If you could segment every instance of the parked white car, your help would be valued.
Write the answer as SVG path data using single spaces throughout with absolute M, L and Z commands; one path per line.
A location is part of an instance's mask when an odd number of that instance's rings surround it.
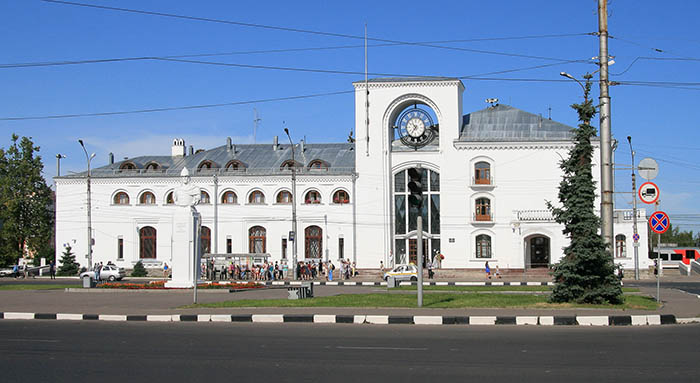
M 401 281 L 403 280 L 408 281 L 417 281 L 417 267 L 414 265 L 396 265 L 393 269 L 383 274 L 383 279 L 386 280 L 389 276 L 393 276 L 396 280 Z
M 100 280 L 106 280 L 110 281 L 121 280 L 126 274 L 124 268 L 119 267 L 112 265 L 103 265 L 100 271 Z M 84 276 L 89 275 L 94 281 L 95 277 L 95 271 L 87 271 L 80 274 L 81 280 Z

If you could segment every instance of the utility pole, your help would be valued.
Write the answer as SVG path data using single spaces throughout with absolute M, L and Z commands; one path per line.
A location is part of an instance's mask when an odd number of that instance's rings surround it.
M 631 136 L 628 136 L 627 138 L 630 148 L 632 160 L 632 171 L 633 213 L 633 230 L 634 238 L 637 238 L 638 234 L 637 217 L 637 196 L 636 177 L 635 170 L 636 172 L 635 158 L 634 160 L 635 153 L 633 150 L 631 142 Z M 634 266 L 635 280 L 639 280 L 639 269 L 638 248 L 639 244 L 637 240 L 634 240 L 633 244 L 634 258 Z
M 601 231 L 604 240 L 609 249 L 613 249 L 613 201 L 612 178 L 612 152 L 611 141 L 610 98 L 608 88 L 609 84 L 608 77 L 608 33 L 607 10 L 607 0 L 598 0 L 599 36 L 599 50 L 600 70 L 599 74 L 600 84 L 600 94 L 599 98 L 600 108 L 600 130 L 601 146 L 600 150 L 601 166 L 601 220 L 602 224 Z
M 292 230 L 293 238 L 290 238 L 292 245 L 293 264 L 291 265 L 293 270 L 293 274 L 295 281 L 298 277 L 297 272 L 297 242 L 298 238 L 297 231 L 296 199 L 296 171 L 295 152 L 294 145 L 291 139 L 288 129 L 285 126 L 284 130 L 289 140 L 292 153 L 292 168 L 291 166 L 292 174 Z
M 214 191 L 214 234 L 213 253 L 218 255 L 218 178 L 216 174 L 213 175 Z

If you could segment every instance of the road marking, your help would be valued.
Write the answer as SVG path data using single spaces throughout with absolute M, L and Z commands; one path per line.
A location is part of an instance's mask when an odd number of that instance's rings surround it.
M 383 347 L 361 346 L 336 346 L 336 349 L 340 349 L 363 350 L 385 350 L 408 351 L 427 351 L 427 348 L 413 348 L 391 347 Z
M 5 339 L 5 341 L 18 342 L 32 342 L 51 343 L 56 343 L 60 342 L 59 340 L 41 339 Z

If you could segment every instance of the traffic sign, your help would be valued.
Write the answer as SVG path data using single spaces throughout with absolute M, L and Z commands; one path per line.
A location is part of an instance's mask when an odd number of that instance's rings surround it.
M 649 204 L 653 204 L 657 202 L 659 198 L 660 193 L 659 189 L 657 185 L 651 182 L 646 182 L 641 185 L 638 191 L 638 195 L 640 199 L 643 203 Z
M 638 168 L 639 175 L 646 180 L 650 180 L 654 179 L 658 175 L 659 169 L 658 163 L 654 159 L 650 158 L 643 158 L 639 163 Z
M 649 223 L 651 230 L 656 233 L 661 234 L 667 231 L 670 226 L 670 220 L 668 216 L 665 212 L 661 211 L 657 211 L 653 213 L 649 219 Z
M 638 242 L 640 238 L 639 234 L 634 234 L 633 236 L 633 240 L 636 242 Z

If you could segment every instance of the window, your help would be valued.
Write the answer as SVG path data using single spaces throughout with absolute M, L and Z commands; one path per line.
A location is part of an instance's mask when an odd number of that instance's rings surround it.
M 475 163 L 475 172 L 474 183 L 478 185 L 491 185 L 491 179 L 490 164 L 484 161 Z
M 159 169 L 161 167 L 156 163 L 150 163 L 146 166 L 145 170 L 148 171 L 154 171 Z
M 200 204 L 210 204 L 210 199 L 209 195 L 206 191 L 202 190 L 200 194 Z
M 251 193 L 249 197 L 249 201 L 247 201 L 251 204 L 263 204 L 265 203 L 265 199 L 264 195 L 261 191 L 257 190 Z
M 329 167 L 327 163 L 321 160 L 314 160 L 309 163 L 309 169 L 316 170 L 327 170 Z
M 310 226 L 305 229 L 305 258 L 321 258 L 322 252 L 322 229 L 317 226 Z
M 140 198 L 140 204 L 145 205 L 153 205 L 156 203 L 154 194 L 150 192 L 143 192 Z
M 117 258 L 118 260 L 122 260 L 124 257 L 124 244 L 123 237 L 120 236 L 117 241 Z
M 434 253 L 434 246 L 439 246 L 441 226 L 440 221 L 440 176 L 439 172 L 422 167 L 416 169 L 421 176 L 422 204 L 420 209 L 408 202 L 409 191 L 407 187 L 408 175 L 408 169 L 402 170 L 394 174 L 393 182 L 394 190 L 393 197 L 394 235 L 394 263 L 408 263 L 417 256 L 417 245 L 415 233 L 417 229 L 417 217 L 422 216 L 423 225 L 422 230 L 430 235 L 431 240 L 423 239 L 423 252 L 426 259 L 430 259 L 430 254 Z
M 232 252 L 232 239 L 229 235 L 226 240 L 226 252 L 229 254 L 233 253 Z
M 134 163 L 130 162 L 125 162 L 120 166 L 120 170 L 134 170 L 136 169 L 136 165 Z
M 319 192 L 313 190 L 308 192 L 307 193 L 305 197 L 305 203 L 308 204 L 320 204 L 321 202 L 321 196 Z
M 615 257 L 619 258 L 623 258 L 627 256 L 626 253 L 626 236 L 622 234 L 618 234 L 615 238 Z
M 344 238 L 339 238 L 338 241 L 338 257 L 341 259 L 345 258 L 344 257 Z
M 249 229 L 249 253 L 266 253 L 266 228 L 259 226 L 254 226 Z
M 216 167 L 214 163 L 212 161 L 206 160 L 200 163 L 198 167 L 198 171 L 207 170 L 209 170 Z
M 492 221 L 491 213 L 490 200 L 487 198 L 477 198 L 475 205 L 475 221 Z
M 297 168 L 297 171 L 300 170 L 298 169 L 303 167 L 304 166 L 300 163 L 295 161 L 289 160 L 285 160 L 280 166 L 281 169 L 291 169 L 293 166 Z
M 333 198 L 333 203 L 338 204 L 345 204 L 349 203 L 349 194 L 344 190 L 339 190 L 334 193 Z
M 174 204 L 174 191 L 173 193 L 172 191 L 168 193 L 166 197 L 166 204 L 170 205 Z
M 283 190 L 284 191 L 280 191 L 277 195 L 276 202 L 279 204 L 291 204 L 292 202 L 292 195 L 289 191 Z
M 221 202 L 223 204 L 236 204 L 237 202 L 237 195 L 232 191 L 227 191 L 222 195 Z
M 148 226 L 139 229 L 140 245 L 140 258 L 145 259 L 152 259 L 156 258 L 156 241 L 157 233 L 155 228 Z
M 202 252 L 203 254 L 207 253 L 211 253 L 211 230 L 207 227 L 202 225 L 201 230 L 201 244 Z
M 481 234 L 476 236 L 476 258 L 492 258 L 491 245 L 491 237 L 487 235 Z
M 241 162 L 236 160 L 231 160 L 233 161 L 228 162 L 225 169 L 227 171 L 237 171 L 242 170 L 246 167 Z
M 287 258 L 287 240 L 286 238 L 282 238 L 281 243 L 281 255 L 283 260 L 286 260 Z
M 113 203 L 114 202 L 115 205 L 128 205 L 129 203 L 129 197 L 127 193 L 123 192 L 120 192 L 115 195 Z

